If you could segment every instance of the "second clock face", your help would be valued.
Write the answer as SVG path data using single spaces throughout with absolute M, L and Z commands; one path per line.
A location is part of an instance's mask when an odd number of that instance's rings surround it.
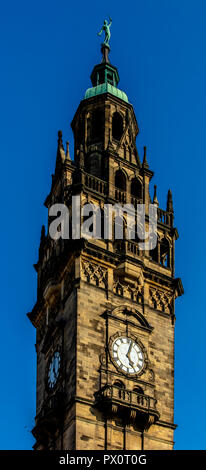
M 58 379 L 60 371 L 61 360 L 61 356 L 59 351 L 56 351 L 53 355 L 51 359 L 49 364 L 48 375 L 48 385 L 51 390 L 55 385 Z
M 114 342 L 112 346 L 112 350 L 113 358 L 116 363 L 120 369 L 124 372 L 130 374 L 138 374 L 143 369 L 144 363 L 144 356 L 142 351 L 139 345 L 135 341 L 128 337 L 118 337 Z

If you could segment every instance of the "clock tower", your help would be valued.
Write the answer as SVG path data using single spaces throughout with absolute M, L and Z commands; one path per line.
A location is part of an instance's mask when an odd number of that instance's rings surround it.
M 48 229 L 42 228 L 38 260 L 35 266 L 38 278 L 36 304 L 28 316 L 36 330 L 37 375 L 36 390 L 36 420 L 33 434 L 36 440 L 34 449 L 79 450 L 145 450 L 156 449 L 169 450 L 173 448 L 174 418 L 174 351 L 175 299 L 183 293 L 182 281 L 174 277 L 175 254 L 174 247 L 178 234 L 174 224 L 172 193 L 168 191 L 166 209 L 160 209 L 156 189 L 151 197 L 151 180 L 154 174 L 149 167 L 145 147 L 142 163 L 136 147 L 136 140 L 139 130 L 133 107 L 126 94 L 118 88 L 119 76 L 117 68 L 110 63 L 108 41 L 102 44 L 102 61 L 93 68 L 91 76 L 92 87 L 87 90 L 76 112 L 71 124 L 74 135 L 74 159 L 70 157 L 69 144 L 63 145 L 62 131 L 59 131 L 55 172 L 52 176 L 51 190 L 44 203 L 48 210 Z M 157 211 L 157 242 L 155 247 L 140 249 L 140 240 L 136 228 L 132 226 L 133 236 L 129 239 L 125 234 L 128 218 L 124 215 L 124 235 L 122 239 L 115 236 L 114 225 L 111 237 L 105 237 L 104 207 L 108 205 L 133 205 L 137 216 L 137 206 L 144 204 L 147 224 L 149 217 L 149 205 L 154 204 Z M 54 219 L 52 209 L 58 203 L 69 209 L 69 222 L 79 209 L 74 207 L 74 200 L 80 203 L 81 221 L 85 218 L 82 210 L 86 203 L 98 207 L 101 218 L 101 233 L 99 237 L 90 238 L 81 233 L 77 236 L 75 227 L 70 223 L 68 237 L 62 237 L 62 228 L 59 224 L 60 236 L 55 239 L 50 236 L 49 226 Z

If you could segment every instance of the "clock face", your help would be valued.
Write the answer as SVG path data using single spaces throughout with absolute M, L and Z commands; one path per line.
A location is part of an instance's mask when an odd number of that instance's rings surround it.
M 53 355 L 51 359 L 49 364 L 48 375 L 48 385 L 50 389 L 53 389 L 58 379 L 60 373 L 61 357 L 60 352 L 58 351 L 56 351 Z
M 138 374 L 143 369 L 144 363 L 144 356 L 142 351 L 140 347 L 133 339 L 126 337 L 119 337 L 113 342 L 112 349 L 113 358 L 115 362 L 122 371 L 129 374 Z

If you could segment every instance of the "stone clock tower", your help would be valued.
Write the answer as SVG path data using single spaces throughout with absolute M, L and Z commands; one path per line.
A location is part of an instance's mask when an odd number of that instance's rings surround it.
M 104 230 L 101 238 L 72 238 L 54 240 L 50 237 L 49 230 L 42 229 L 38 261 L 35 266 L 38 276 L 37 301 L 32 311 L 27 315 L 36 329 L 37 376 L 36 391 L 36 423 L 32 432 L 36 440 L 35 449 L 71 450 L 75 449 L 118 450 L 173 449 L 174 415 L 174 354 L 175 298 L 183 293 L 181 280 L 175 278 L 174 267 L 175 261 L 174 246 L 179 234 L 173 224 L 174 216 L 172 194 L 168 191 L 166 210 L 160 209 L 155 188 L 153 200 L 150 196 L 150 184 L 153 174 L 147 162 L 146 149 L 141 163 L 135 142 L 139 131 L 133 107 L 125 93 L 118 88 L 119 77 L 117 68 L 110 63 L 108 44 L 103 43 L 101 63 L 95 66 L 91 75 L 92 87 L 87 90 L 78 108 L 71 124 L 74 135 L 74 161 L 70 158 L 68 142 L 64 148 L 61 131 L 59 131 L 55 172 L 52 176 L 51 190 L 44 203 L 48 210 L 56 203 L 65 204 L 72 211 L 73 196 L 79 196 L 81 207 L 88 203 L 97 204 L 103 214 L 105 204 L 145 204 L 147 218 L 151 201 L 157 206 L 157 246 L 151 250 L 140 250 L 138 236 L 135 231 L 133 239 L 104 239 Z M 52 222 L 49 215 L 48 225 Z

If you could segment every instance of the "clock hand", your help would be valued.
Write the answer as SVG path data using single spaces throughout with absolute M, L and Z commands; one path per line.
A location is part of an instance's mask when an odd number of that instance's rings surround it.
M 134 363 L 131 358 L 130 353 L 131 355 L 131 350 L 133 345 L 133 341 L 131 339 L 130 344 L 126 355 L 127 359 L 128 357 L 129 363 L 132 367 Z
M 129 346 L 126 356 L 126 357 L 130 358 L 129 357 L 131 351 L 132 345 L 133 343 L 131 339 Z

